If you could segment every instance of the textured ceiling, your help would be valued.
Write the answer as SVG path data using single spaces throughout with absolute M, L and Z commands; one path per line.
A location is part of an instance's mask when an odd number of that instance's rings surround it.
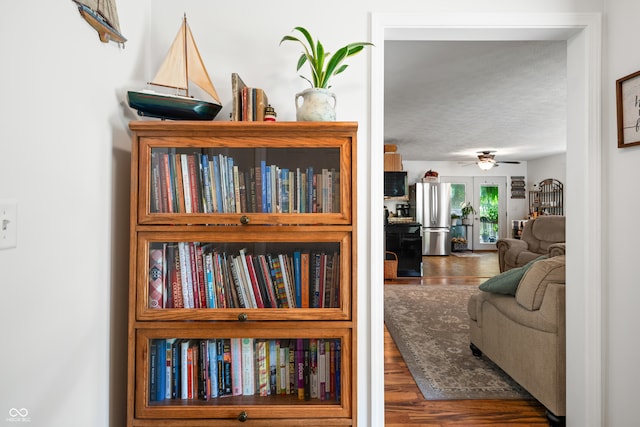
M 425 160 L 473 161 L 478 150 L 496 150 L 496 160 L 525 161 L 566 151 L 566 41 L 480 41 L 476 42 L 440 41 L 386 41 L 385 46 L 385 144 L 396 144 L 404 159 Z

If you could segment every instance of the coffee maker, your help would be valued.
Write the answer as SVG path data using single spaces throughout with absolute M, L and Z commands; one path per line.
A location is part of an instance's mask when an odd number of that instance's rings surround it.
M 409 217 L 410 215 L 410 206 L 407 202 L 406 204 L 396 204 L 396 216 L 399 217 Z

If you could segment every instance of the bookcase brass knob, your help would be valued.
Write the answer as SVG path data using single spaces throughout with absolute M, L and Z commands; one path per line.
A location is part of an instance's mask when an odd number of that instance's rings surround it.
M 240 313 L 238 316 L 238 320 L 241 321 L 246 321 L 248 319 L 248 315 L 245 313 Z
M 240 220 L 241 224 L 246 225 L 248 225 L 250 222 L 250 218 L 248 216 L 244 215 L 240 217 Z
M 248 419 L 248 415 L 246 411 L 242 411 L 238 416 L 237 418 L 240 422 L 244 422 Z

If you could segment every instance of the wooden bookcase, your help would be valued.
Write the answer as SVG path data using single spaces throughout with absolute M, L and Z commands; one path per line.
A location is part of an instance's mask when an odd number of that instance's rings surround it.
M 199 122 L 137 121 L 129 124 L 133 134 L 132 150 L 128 348 L 128 426 L 190 426 L 265 425 L 298 426 L 356 425 L 356 235 L 356 122 Z

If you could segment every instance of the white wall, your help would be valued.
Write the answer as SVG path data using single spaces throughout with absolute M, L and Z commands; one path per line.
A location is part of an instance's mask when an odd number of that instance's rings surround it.
M 527 189 L 532 189 L 533 184 L 537 184 L 541 181 L 548 178 L 553 178 L 558 180 L 566 186 L 566 154 L 559 154 L 557 155 L 549 156 L 531 161 L 528 162 L 527 167 Z
M 0 77 L 2 83 L 0 141 L 0 197 L 18 200 L 17 249 L 0 250 L 0 325 L 0 339 L 5 345 L 0 368 L 0 425 L 23 425 L 26 420 L 12 420 L 10 408 L 27 409 L 30 426 L 103 426 L 124 424 L 126 347 L 126 309 L 128 270 L 128 196 L 130 140 L 126 130 L 128 120 L 121 105 L 120 90 L 126 86 L 137 63 L 143 60 L 144 27 L 134 17 L 148 15 L 147 2 L 120 2 L 120 19 L 123 30 L 130 40 L 124 50 L 100 42 L 95 31 L 83 20 L 72 2 L 35 0 L 27 7 L 21 2 L 7 2 L 0 17 L 0 33 L 5 41 Z
M 247 83 L 266 88 L 281 120 L 294 120 L 293 94 L 306 87 L 294 70 L 298 50 L 292 45 L 277 47 L 281 37 L 297 24 L 309 27 L 330 48 L 350 41 L 370 39 L 370 12 L 585 12 L 603 12 L 602 0 L 571 0 L 475 1 L 401 0 L 391 3 L 378 0 L 328 1 L 311 14 L 308 3 L 290 0 L 273 3 L 254 0 L 237 3 L 205 2 L 201 0 L 118 2 L 121 24 L 128 41 L 125 50 L 98 42 L 96 34 L 80 19 L 72 2 L 32 1 L 27 9 L 21 2 L 6 2 L 0 22 L 6 60 L 0 70 L 3 83 L 3 123 L 0 130 L 0 197 L 18 200 L 18 248 L 0 251 L 0 284 L 4 293 L 0 303 L 1 339 L 10 350 L 4 352 L 0 374 L 0 421 L 8 417 L 9 408 L 27 408 L 32 426 L 123 426 L 125 399 L 126 329 L 129 138 L 126 126 L 134 114 L 123 104 L 123 89 L 135 88 L 147 80 L 175 34 L 182 12 L 186 12 L 206 63 L 226 106 L 230 105 L 230 72 L 238 71 Z M 635 425 L 636 391 L 640 376 L 637 366 L 636 301 L 640 300 L 634 254 L 639 231 L 629 226 L 629 213 L 640 209 L 632 184 L 640 181 L 640 148 L 616 149 L 614 79 L 640 69 L 640 51 L 632 49 L 640 4 L 635 0 L 606 0 L 603 84 L 603 186 L 604 284 L 606 388 L 603 425 L 621 427 Z M 333 82 L 338 96 L 338 119 L 360 121 L 358 161 L 359 187 L 359 246 L 366 249 L 371 239 L 369 226 L 375 213 L 369 213 L 369 106 L 369 53 L 352 59 L 350 69 Z M 379 418 L 369 419 L 369 401 L 380 402 L 374 373 L 369 372 L 369 352 L 370 335 L 367 285 L 360 287 L 359 425 L 382 425 Z M 365 249 L 359 252 L 358 275 L 361 284 L 369 283 L 371 264 Z M 227 106 L 219 118 L 229 117 Z
M 638 312 L 636 302 L 640 300 L 640 281 L 638 277 L 637 241 L 640 237 L 640 230 L 629 226 L 629 218 L 640 209 L 640 198 L 636 189 L 640 178 L 640 147 L 618 149 L 616 127 L 615 80 L 640 70 L 640 50 L 628 47 L 634 45 L 628 38 L 638 34 L 638 17 L 640 13 L 640 3 L 635 0 L 608 0 L 605 13 L 607 33 L 604 45 L 605 57 L 603 79 L 603 193 L 603 231 L 605 247 L 603 251 L 606 266 L 604 282 L 606 289 L 602 304 L 607 315 L 604 326 L 606 374 L 605 403 L 606 426 L 637 426 L 638 386 L 640 382 L 640 370 L 637 366 L 640 343 L 637 338 Z

